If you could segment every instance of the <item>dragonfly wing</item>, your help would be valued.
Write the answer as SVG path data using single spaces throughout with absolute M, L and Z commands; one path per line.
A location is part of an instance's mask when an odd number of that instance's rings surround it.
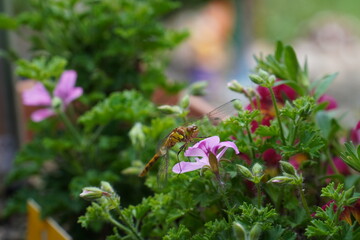
M 213 125 L 218 125 L 220 122 L 225 120 L 230 117 L 235 115 L 237 112 L 237 111 L 234 106 L 234 102 L 240 100 L 238 99 L 234 99 L 218 107 L 207 114 L 206 115 L 210 121 Z
M 166 184 L 168 177 L 169 160 L 169 156 L 168 151 L 163 155 L 163 159 L 160 162 L 159 168 L 157 176 L 158 183 L 160 186 L 164 186 Z

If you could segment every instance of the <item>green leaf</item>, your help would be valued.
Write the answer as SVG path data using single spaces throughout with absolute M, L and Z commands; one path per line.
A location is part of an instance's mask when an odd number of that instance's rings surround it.
M 132 123 L 137 122 L 141 122 L 142 119 L 146 118 L 154 112 L 155 112 L 155 108 L 153 104 L 149 101 L 144 98 L 139 92 L 133 91 L 114 92 L 116 93 L 111 94 L 108 98 L 94 106 L 94 107 L 80 117 L 78 121 L 85 125 L 86 130 L 89 131 L 97 125 L 105 125 L 114 120 L 118 120 L 127 121 Z
M 348 165 L 355 170 L 359 172 L 360 172 L 360 145 L 356 148 L 354 144 L 351 142 L 347 142 L 344 144 L 347 151 L 341 152 L 341 157 L 347 165 Z
M 283 55 L 283 53 L 284 47 L 282 42 L 280 41 L 278 41 L 276 45 L 275 53 L 274 56 L 276 60 L 280 62 Z
M 289 80 L 297 81 L 298 79 L 298 75 L 300 67 L 295 52 L 291 46 L 286 46 L 284 50 L 284 62 L 287 69 L 287 72 L 290 78 Z
M 324 138 L 325 139 L 329 141 L 333 136 L 340 128 L 340 127 L 337 121 L 333 118 L 325 111 L 318 111 L 316 115 L 316 121 L 317 125 L 319 128 L 321 133 Z
M 316 100 L 320 98 L 327 90 L 330 85 L 336 77 L 337 77 L 338 73 L 333 73 L 335 74 L 328 75 L 317 81 L 316 85 L 317 85 L 315 89 L 314 97 Z

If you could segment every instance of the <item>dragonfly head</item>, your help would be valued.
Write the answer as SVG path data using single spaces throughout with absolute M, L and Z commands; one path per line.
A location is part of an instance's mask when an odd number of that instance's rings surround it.
M 194 125 L 190 125 L 192 126 L 188 126 L 187 129 L 188 132 L 191 137 L 196 137 L 198 135 L 199 131 L 199 130 L 198 126 Z

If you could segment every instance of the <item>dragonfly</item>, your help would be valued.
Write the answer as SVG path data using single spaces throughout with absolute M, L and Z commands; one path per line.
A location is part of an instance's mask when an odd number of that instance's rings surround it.
M 162 157 L 165 157 L 165 161 L 163 165 L 162 169 L 159 170 L 159 174 L 167 174 L 169 162 L 166 156 L 168 155 L 168 151 L 178 143 L 185 143 L 179 148 L 178 155 L 185 150 L 190 143 L 197 139 L 203 138 L 205 137 L 198 137 L 199 128 L 196 124 L 192 124 L 188 126 L 180 126 L 172 130 L 165 138 L 163 142 L 155 154 L 145 166 L 141 173 L 139 175 L 140 177 L 144 177 L 158 160 Z M 210 121 L 214 125 L 216 125 L 227 118 L 233 113 L 235 109 L 233 105 L 237 99 L 234 99 L 216 108 L 207 114 L 205 115 Z

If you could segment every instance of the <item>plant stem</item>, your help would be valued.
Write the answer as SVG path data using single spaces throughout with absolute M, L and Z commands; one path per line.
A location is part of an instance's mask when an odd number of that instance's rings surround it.
M 249 101 L 251 108 L 251 109 L 255 110 L 256 108 L 252 99 L 248 92 L 244 89 L 244 94 L 245 96 Z
M 99 136 L 104 129 L 105 127 L 105 125 L 101 125 L 103 126 L 99 126 L 96 130 L 95 132 L 91 137 L 89 142 L 90 144 L 94 142 Z
M 258 183 L 256 184 L 257 192 L 257 200 L 258 200 L 257 204 L 259 209 L 261 208 L 261 199 L 262 201 L 261 196 L 261 188 L 260 183 Z
M 82 139 L 79 133 L 69 119 L 64 112 L 60 111 L 58 113 L 66 126 L 76 139 L 77 140 L 80 145 L 82 141 Z
M 248 138 L 250 143 L 250 150 L 251 150 L 250 152 L 252 160 L 254 160 L 255 156 L 255 151 L 253 147 L 253 140 L 252 138 L 250 129 L 248 125 L 246 125 L 246 129 Z
M 331 156 L 329 149 L 329 147 L 327 147 L 326 154 L 327 159 L 328 157 L 328 161 L 335 174 L 338 174 L 336 175 L 340 174 Z
M 295 139 L 297 138 L 295 138 L 297 133 L 298 127 L 298 121 L 294 120 L 293 124 L 294 122 L 294 130 L 291 138 L 290 145 L 294 145 Z
M 303 207 L 304 207 L 309 218 L 311 217 L 311 214 L 306 200 L 302 189 L 302 185 L 301 184 L 298 188 L 299 192 Z
M 127 225 L 129 229 L 135 237 L 139 240 L 143 240 L 143 239 L 140 235 L 127 220 L 124 215 L 123 215 L 121 210 L 120 207 L 117 207 L 116 210 L 121 220 Z
M 109 212 L 108 213 L 108 220 L 114 225 L 120 229 L 126 232 L 129 232 L 129 229 L 123 225 L 113 218 Z
M 268 88 L 272 99 L 273 104 L 275 109 L 276 115 L 277 118 L 280 131 L 280 136 L 282 141 L 284 145 L 286 145 L 284 133 L 282 126 L 282 123 L 281 122 L 279 110 L 277 105 L 275 96 L 272 88 L 270 87 Z
M 229 201 L 226 194 L 225 184 L 222 182 L 219 173 L 217 176 L 215 173 L 216 177 L 216 181 L 219 185 L 218 189 L 215 184 L 213 184 L 214 188 L 219 192 L 221 197 L 222 197 L 224 203 L 228 211 L 229 210 L 231 209 Z M 232 216 L 231 214 L 227 214 L 228 216 L 228 222 L 231 223 L 233 221 Z
M 255 95 L 256 101 L 256 103 L 258 108 L 256 108 L 260 110 L 261 108 L 261 104 L 260 99 L 258 95 L 258 94 Z

